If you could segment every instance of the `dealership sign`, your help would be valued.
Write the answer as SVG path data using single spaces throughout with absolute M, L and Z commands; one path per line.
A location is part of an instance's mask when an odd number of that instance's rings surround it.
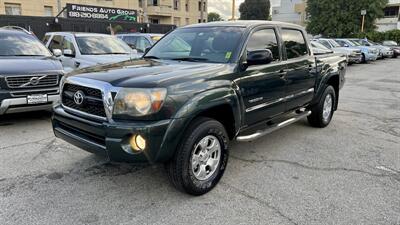
M 67 7 L 67 16 L 68 18 L 91 19 L 95 19 L 111 21 L 118 21 L 137 22 L 137 11 L 133 10 L 114 8 L 102 7 L 85 5 L 73 4 L 67 4 L 66 9 Z

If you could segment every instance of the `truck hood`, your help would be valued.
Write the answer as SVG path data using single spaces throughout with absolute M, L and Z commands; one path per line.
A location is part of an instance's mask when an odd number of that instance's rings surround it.
M 77 70 L 67 75 L 69 77 L 86 78 L 106 82 L 116 87 L 142 88 L 157 87 L 165 87 L 188 82 L 201 82 L 205 80 L 212 79 L 216 76 L 231 73 L 233 70 L 233 66 L 229 64 L 207 63 L 191 62 L 187 62 L 167 60 L 159 60 L 140 59 L 136 60 L 131 60 L 113 64 L 100 65 L 98 66 Z
M 59 72 L 63 70 L 62 66 L 59 60 L 52 57 L 33 57 L 35 58 L 29 57 L 0 57 L 0 75 L 23 75 L 40 73 L 45 72 L 50 72 L 54 71 Z

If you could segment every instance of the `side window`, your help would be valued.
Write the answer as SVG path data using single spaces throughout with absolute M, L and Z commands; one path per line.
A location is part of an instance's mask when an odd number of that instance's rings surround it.
M 150 47 L 151 45 L 149 41 L 144 37 L 138 37 L 137 46 L 137 50 L 143 52 L 145 52 L 146 48 Z
M 269 49 L 272 53 L 272 54 L 274 61 L 278 61 L 280 60 L 279 49 L 278 43 L 275 31 L 272 29 L 265 29 L 254 32 L 249 39 L 246 50 L 249 51 L 259 50 L 264 49 Z
M 75 55 L 75 47 L 74 47 L 72 38 L 68 37 L 65 36 L 63 42 L 63 51 L 66 50 L 70 50 L 72 51 L 72 55 Z
M 50 37 L 50 35 L 45 35 L 42 41 L 44 44 L 45 45 L 47 45 L 48 41 Z
M 125 36 L 123 39 L 123 41 L 127 43 L 130 47 L 135 48 L 136 48 L 137 37 L 131 36 Z
M 344 47 L 346 43 L 344 41 L 340 40 L 336 40 L 336 41 L 340 46 Z
M 49 49 L 53 50 L 56 49 L 60 49 L 61 51 L 62 47 L 62 36 L 58 35 L 57 35 L 53 36 L 53 37 L 49 46 Z
M 282 32 L 282 38 L 284 43 L 285 49 L 286 47 L 287 58 L 290 59 L 301 57 L 309 54 L 306 42 L 302 32 L 300 30 L 288 29 L 283 29 Z

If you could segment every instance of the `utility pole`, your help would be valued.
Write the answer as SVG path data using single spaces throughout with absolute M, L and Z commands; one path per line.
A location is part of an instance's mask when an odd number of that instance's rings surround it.
M 232 16 L 231 20 L 234 21 L 235 19 L 235 15 L 236 9 L 234 8 L 236 8 L 235 4 L 235 0 L 232 0 Z

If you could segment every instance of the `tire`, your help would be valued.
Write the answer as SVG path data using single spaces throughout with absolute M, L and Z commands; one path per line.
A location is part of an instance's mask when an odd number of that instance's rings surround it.
M 205 194 L 214 188 L 222 177 L 227 165 L 229 153 L 228 147 L 229 143 L 229 137 L 223 125 L 219 121 L 204 117 L 200 117 L 193 121 L 186 130 L 183 138 L 172 160 L 166 164 L 166 169 L 169 177 L 173 185 L 179 190 L 186 193 L 197 196 Z M 212 151 L 207 148 L 213 144 L 210 143 L 214 143 L 215 150 L 219 145 L 219 154 L 217 149 L 213 154 Z M 202 149 L 206 149 L 208 153 L 204 155 Z M 206 171 L 209 173 L 203 173 L 200 171 Z M 216 161 L 219 155 L 219 162 Z M 199 142 L 205 140 L 207 141 L 201 143 Z M 211 159 L 213 163 L 209 163 Z
M 362 61 L 360 62 L 364 63 L 367 63 L 366 57 L 364 53 L 362 53 Z
M 323 93 L 321 98 L 317 105 L 314 106 L 311 110 L 311 115 L 307 118 L 310 125 L 314 127 L 317 127 L 322 128 L 328 126 L 332 119 L 334 113 L 334 109 L 337 99 L 335 91 L 333 87 L 331 86 L 327 86 Z M 328 99 L 327 101 L 329 95 L 331 99 L 330 105 Z M 329 114 L 327 109 L 329 109 L 330 108 Z M 326 107 L 326 110 L 323 109 Z

